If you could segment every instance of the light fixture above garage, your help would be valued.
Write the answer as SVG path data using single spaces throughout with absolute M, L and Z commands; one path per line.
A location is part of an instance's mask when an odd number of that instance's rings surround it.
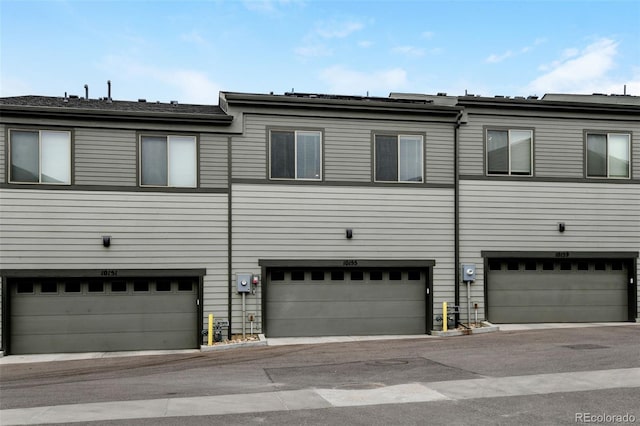
M 111 236 L 102 236 L 102 243 L 105 248 L 106 248 L 110 247 L 111 241 Z
M 558 225 L 558 230 L 561 234 L 562 233 L 565 231 L 565 223 L 563 222 L 559 222 Z
M 347 228 L 346 231 L 346 237 L 347 239 L 351 239 L 353 236 L 353 230 L 351 228 Z

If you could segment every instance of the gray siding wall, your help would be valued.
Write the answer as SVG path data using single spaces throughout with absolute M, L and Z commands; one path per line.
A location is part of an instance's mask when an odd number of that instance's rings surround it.
M 219 188 L 228 186 L 228 137 L 219 135 L 209 134 L 200 134 L 200 186 L 203 188 Z
M 454 290 L 451 284 L 454 280 L 454 243 L 453 188 L 374 187 L 274 185 L 258 185 L 234 184 L 232 196 L 233 273 L 260 273 L 258 259 L 433 259 L 437 262 L 434 271 L 434 303 L 433 314 L 439 313 L 442 301 L 454 302 Z M 234 332 L 241 332 L 241 296 L 233 292 Z M 261 288 L 256 294 L 247 296 L 248 312 L 256 312 L 261 319 Z M 345 228 L 352 228 L 354 237 L 349 240 L 345 238 Z M 263 326 L 258 322 L 258 330 Z
M 217 316 L 227 316 L 227 228 L 228 198 L 226 194 L 143 193 L 127 193 L 111 191 L 61 191 L 1 189 L 0 228 L 0 269 L 164 269 L 207 268 L 204 280 L 204 316 L 213 313 Z M 111 247 L 103 248 L 101 235 L 112 235 Z
M 5 131 L 5 126 L 0 124 L 0 183 L 5 183 L 6 179 L 6 144 L 5 140 L 6 136 Z
M 79 128 L 74 131 L 75 184 L 86 185 L 137 186 L 137 179 L 136 132 L 129 130 L 104 130 Z
M 135 130 L 91 128 L 69 126 L 73 133 L 74 157 L 74 185 L 84 185 L 138 187 L 137 173 L 138 163 L 137 164 L 138 135 Z M 200 149 L 199 178 L 201 188 L 226 188 L 228 184 L 228 140 L 226 136 L 209 133 L 199 133 Z M 6 180 L 6 173 L 4 157 L 6 149 L 5 133 L 3 128 L 0 138 L 0 167 L 2 183 Z M 149 133 L 163 134 L 163 131 L 149 131 Z M 32 125 L 33 128 L 48 128 L 45 126 L 38 126 Z M 186 135 L 194 132 L 185 131 Z
M 460 259 L 462 263 L 475 263 L 478 267 L 478 280 L 472 286 L 472 303 L 478 303 L 481 308 L 479 315 L 484 319 L 483 265 L 482 250 L 505 251 L 638 251 L 640 247 L 640 185 L 593 184 L 581 183 L 531 182 L 463 180 L 460 184 Z M 566 232 L 560 233 L 557 229 L 557 222 L 566 222 Z M 461 306 L 466 307 L 466 289 L 461 294 Z
M 417 133 L 426 134 L 425 162 L 426 166 L 426 183 L 453 184 L 453 125 L 445 123 L 405 122 L 398 120 L 375 120 L 303 117 L 279 116 L 251 114 L 244 114 L 244 134 L 233 138 L 233 178 L 258 179 L 268 179 L 268 128 L 273 127 L 281 127 L 293 129 L 321 129 L 324 133 L 324 181 L 329 182 L 372 182 L 372 132 Z
M 460 149 L 460 174 L 465 175 L 484 175 L 485 154 L 484 149 L 484 126 L 503 127 L 521 127 L 534 129 L 534 176 L 539 177 L 570 178 L 584 178 L 584 130 L 632 131 L 632 176 L 636 179 L 640 178 L 640 123 L 636 121 L 615 121 L 603 119 L 594 119 L 539 117 L 517 117 L 473 114 L 469 113 L 469 124 L 461 126 L 459 133 Z

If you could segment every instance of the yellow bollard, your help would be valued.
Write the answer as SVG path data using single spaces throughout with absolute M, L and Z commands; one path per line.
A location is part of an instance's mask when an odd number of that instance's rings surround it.
M 442 309 L 443 315 L 442 313 L 443 323 L 442 329 L 445 333 L 448 329 L 448 325 L 447 306 L 447 302 L 443 302 L 442 305 Z
M 213 342 L 213 321 L 214 317 L 213 314 L 209 314 L 208 319 L 208 346 L 212 346 Z

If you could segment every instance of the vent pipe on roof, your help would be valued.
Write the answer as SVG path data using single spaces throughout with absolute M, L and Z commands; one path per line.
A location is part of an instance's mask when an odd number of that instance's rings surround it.
M 88 84 L 86 84 L 84 85 L 85 93 L 85 99 L 88 100 L 89 98 L 89 88 Z
M 109 79 L 107 82 L 108 90 L 108 92 L 107 101 L 110 102 L 112 101 L 111 94 L 111 82 Z

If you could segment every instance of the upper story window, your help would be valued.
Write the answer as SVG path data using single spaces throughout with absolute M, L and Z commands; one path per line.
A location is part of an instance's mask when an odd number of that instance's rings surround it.
M 322 180 L 321 170 L 322 158 L 321 138 L 321 131 L 281 130 L 271 130 L 269 143 L 270 179 Z
M 486 159 L 487 175 L 515 175 L 532 176 L 533 140 L 533 131 L 517 129 L 501 130 L 488 129 L 486 135 L 486 147 L 487 157 Z
M 67 131 L 41 130 L 9 130 L 9 148 L 10 164 L 9 181 L 13 183 L 71 184 L 71 133 Z
M 630 134 L 626 133 L 587 133 L 586 138 L 586 177 L 619 178 L 630 178 Z
M 140 139 L 140 185 L 145 186 L 190 187 L 197 187 L 197 149 L 195 136 L 169 135 L 170 136 L 142 135 Z
M 374 182 L 424 182 L 423 151 L 423 136 L 419 135 L 396 135 L 376 134 L 374 137 L 374 154 L 375 158 L 374 177 Z

